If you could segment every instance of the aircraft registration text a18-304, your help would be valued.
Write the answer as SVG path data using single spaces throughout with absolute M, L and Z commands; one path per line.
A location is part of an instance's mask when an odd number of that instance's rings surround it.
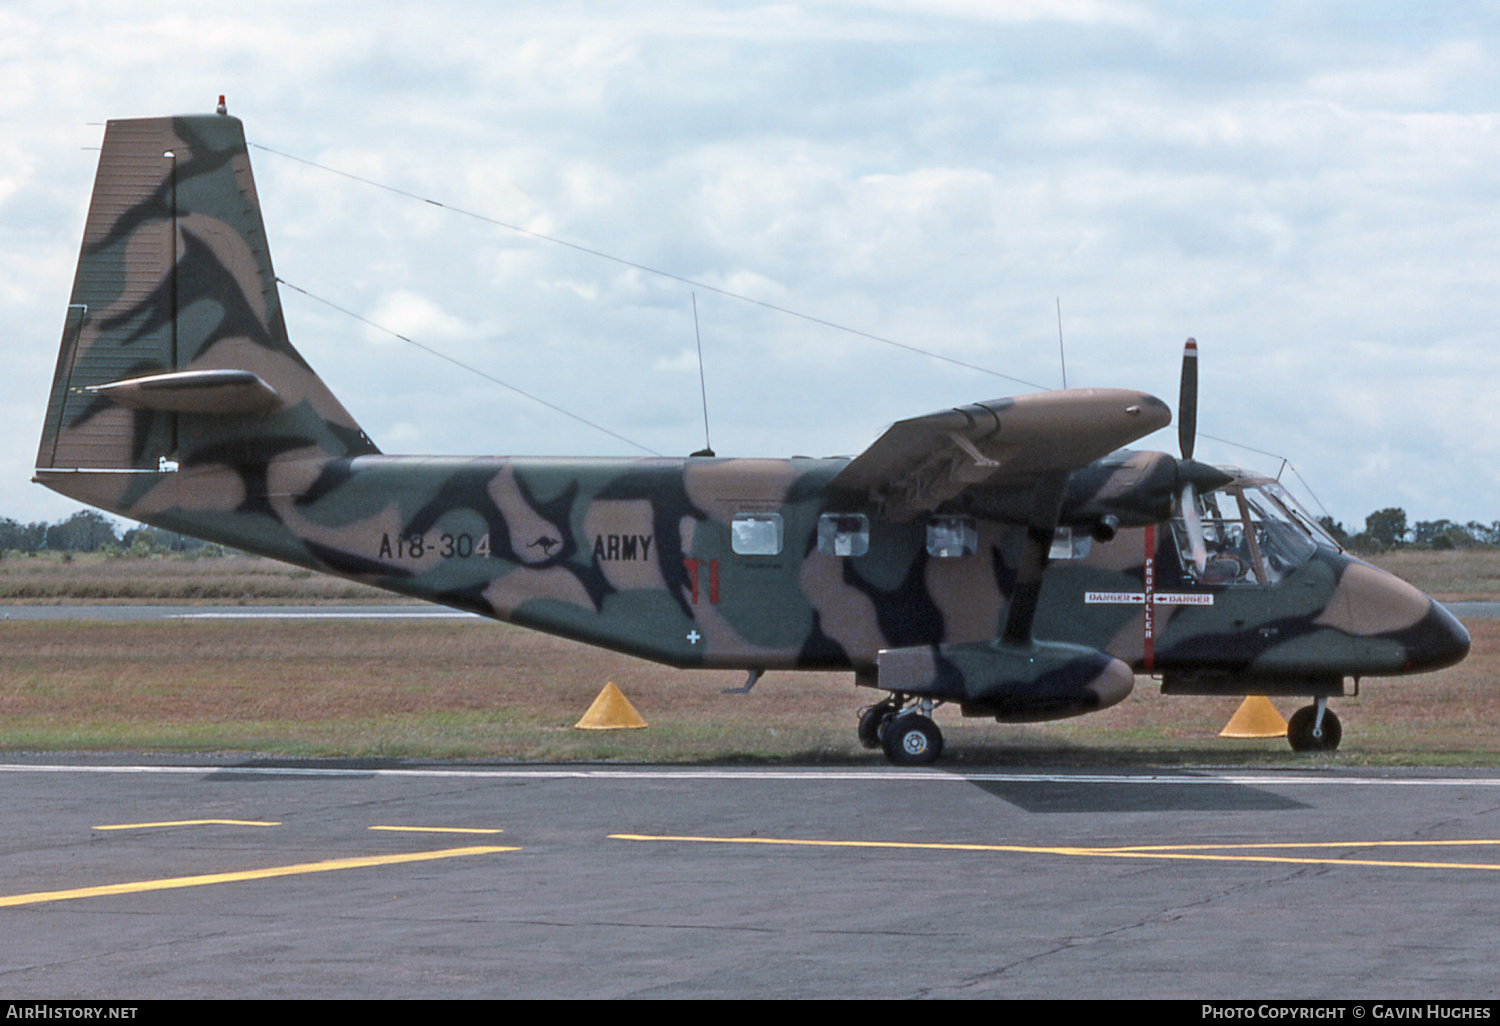
M 1326 703 L 1353 678 L 1431 671 L 1464 658 L 1470 638 L 1455 618 L 1411 585 L 1347 555 L 1273 479 L 1193 461 L 1197 346 L 1188 340 L 1179 410 L 1181 456 L 1121 448 L 1171 422 L 1168 406 L 1148 393 L 1080 388 L 990 400 L 897 422 L 854 459 L 418 457 L 383 454 L 288 341 L 241 122 L 225 113 L 108 122 L 36 465 L 36 480 L 63 494 L 145 523 L 677 667 L 762 671 L 849 670 L 857 684 L 888 693 L 862 714 L 858 737 L 899 764 L 931 763 L 943 750 L 932 708 L 951 702 L 965 715 L 1018 723 L 1086 714 L 1123 700 L 1138 673 L 1159 675 L 1166 693 L 1303 695 L 1315 700 L 1291 719 L 1290 741 L 1299 751 L 1335 748 L 1341 729 Z

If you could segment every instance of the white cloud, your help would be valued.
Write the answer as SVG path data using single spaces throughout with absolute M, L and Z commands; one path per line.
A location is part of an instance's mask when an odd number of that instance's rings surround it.
M 17 351 L 4 387 L 12 448 L 0 455 L 0 515 L 53 518 L 70 509 L 26 481 L 74 261 L 99 131 L 85 122 L 207 108 L 222 91 L 254 141 L 458 207 L 1045 385 L 1059 381 L 1054 299 L 1061 296 L 1071 383 L 1147 387 L 1174 401 L 1181 339 L 1195 333 L 1204 345 L 1202 429 L 1290 456 L 1340 520 L 1397 503 L 1415 518 L 1500 519 L 1493 387 L 1500 220 L 1492 180 L 1498 148 L 1491 30 L 1434 11 L 1419 23 L 1377 21 L 1360 5 L 1246 6 L 1203 16 L 1113 2 L 739 4 L 397 5 L 273 4 L 214 12 L 171 0 L 150 9 L 112 2 L 0 10 L 0 283 L 0 332 Z M 258 151 L 252 151 L 277 270 L 293 283 L 666 453 L 701 445 L 690 288 Z M 1021 387 L 700 290 L 698 297 L 716 449 L 735 454 L 854 451 L 895 419 Z M 288 292 L 283 296 L 294 341 L 386 449 L 622 453 L 630 448 Z
M 430 340 L 435 343 L 445 339 L 472 337 L 474 333 L 472 325 L 441 310 L 436 303 L 426 297 L 401 288 L 379 302 L 370 319 L 386 332 L 370 329 L 372 340 L 389 341 L 392 332 L 409 338 Z
M 1377 60 L 1361 66 L 1343 67 L 1313 73 L 1306 82 L 1310 93 L 1360 107 L 1393 107 L 1398 109 L 1442 104 L 1450 99 L 1451 90 L 1467 76 L 1485 67 L 1490 59 L 1485 45 L 1476 39 L 1457 39 L 1443 42 L 1420 53 L 1412 54 L 1390 46 Z
M 964 21 L 1008 25 L 1058 22 L 1085 25 L 1146 25 L 1153 20 L 1141 5 L 1110 0 L 851 0 L 850 7 L 865 7 L 915 16 L 942 16 Z

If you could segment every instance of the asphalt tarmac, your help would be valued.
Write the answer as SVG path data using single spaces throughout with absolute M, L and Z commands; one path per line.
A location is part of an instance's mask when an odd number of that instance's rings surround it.
M 309 762 L 50 755 L 10 759 L 0 770 L 5 830 L 0 835 L 0 993 L 31 999 L 518 997 L 953 997 L 1495 999 L 1500 945 L 1500 777 L 1477 772 L 1382 770 L 951 773 L 938 769 L 742 769 Z

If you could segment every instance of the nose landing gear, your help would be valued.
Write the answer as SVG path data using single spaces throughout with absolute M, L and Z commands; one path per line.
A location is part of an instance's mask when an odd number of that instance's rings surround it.
M 1287 735 L 1290 746 L 1296 752 L 1330 752 L 1336 750 L 1341 740 L 1341 725 L 1337 716 L 1327 708 L 1327 698 L 1321 696 L 1315 700 L 1315 704 L 1300 709 L 1288 720 Z

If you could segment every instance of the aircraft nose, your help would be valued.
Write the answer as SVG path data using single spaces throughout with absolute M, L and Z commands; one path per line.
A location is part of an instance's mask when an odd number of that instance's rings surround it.
M 1460 662 L 1469 652 L 1471 640 L 1466 628 L 1445 608 L 1436 601 L 1431 601 L 1431 609 L 1419 622 L 1401 632 L 1398 638 L 1406 647 L 1408 655 L 1408 668 L 1415 673 L 1440 669 Z
M 1383 675 L 1427 672 L 1453 665 L 1467 656 L 1471 640 L 1465 628 L 1451 613 L 1414 586 L 1386 572 L 1359 561 L 1344 563 L 1335 597 L 1316 622 L 1338 628 L 1352 639 L 1365 675 Z

